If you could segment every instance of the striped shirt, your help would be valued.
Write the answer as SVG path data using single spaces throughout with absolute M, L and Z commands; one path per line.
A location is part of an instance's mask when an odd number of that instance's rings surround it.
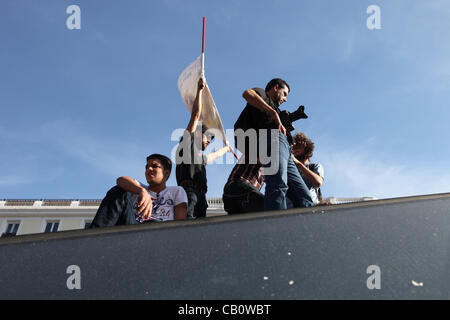
M 237 163 L 233 169 L 228 179 L 228 182 L 233 181 L 237 181 L 242 180 L 247 183 L 253 186 L 260 191 L 264 183 L 264 177 L 262 173 L 262 164 L 241 164 Z

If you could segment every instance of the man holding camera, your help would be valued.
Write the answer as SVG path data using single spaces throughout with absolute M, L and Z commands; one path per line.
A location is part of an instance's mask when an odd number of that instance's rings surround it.
M 289 86 L 286 81 L 276 78 L 270 81 L 266 86 L 265 90 L 258 88 L 249 89 L 244 91 L 243 96 L 247 104 L 235 124 L 235 130 L 240 129 L 246 130 L 251 129 L 255 129 L 258 133 L 260 129 L 266 130 L 267 134 L 267 155 L 271 155 L 269 163 L 264 163 L 264 169 L 275 167 L 275 173 L 271 173 L 264 172 L 266 186 L 264 200 L 264 210 L 279 210 L 286 209 L 286 197 L 289 196 L 293 203 L 294 207 L 306 207 L 313 206 L 311 194 L 300 175 L 291 156 L 291 151 L 292 137 L 288 138 L 286 129 L 280 118 L 281 113 L 279 106 L 286 101 L 290 90 Z M 244 155 L 247 160 L 246 165 L 250 155 L 248 151 L 249 144 L 246 144 L 243 151 Z M 257 152 L 258 161 L 262 158 L 258 147 Z M 271 149 L 274 142 L 278 148 Z M 258 145 L 261 137 L 258 135 Z

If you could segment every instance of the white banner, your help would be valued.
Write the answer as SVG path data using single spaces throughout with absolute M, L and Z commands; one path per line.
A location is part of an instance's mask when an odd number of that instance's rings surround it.
M 181 95 L 182 99 L 188 110 L 191 114 L 194 101 L 197 93 L 198 81 L 202 74 L 202 56 L 199 56 L 196 60 L 187 67 L 181 74 L 178 79 L 178 88 Z M 221 119 L 205 78 L 205 87 L 202 91 L 202 110 L 200 120 L 208 129 L 213 129 L 217 130 L 216 136 L 226 143 L 226 137 Z

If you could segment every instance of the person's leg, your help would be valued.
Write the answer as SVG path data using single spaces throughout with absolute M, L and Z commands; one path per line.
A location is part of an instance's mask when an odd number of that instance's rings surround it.
M 241 181 L 233 181 L 225 186 L 223 198 L 225 211 L 229 214 L 247 213 L 250 212 L 264 211 L 264 195 L 258 190 L 254 187 Z
M 205 194 L 199 191 L 197 191 L 197 195 L 198 201 L 195 209 L 197 218 L 202 218 L 206 217 L 206 214 L 208 206 Z
M 244 210 L 242 203 L 245 197 L 245 195 L 240 185 L 236 181 L 228 182 L 224 188 L 224 192 L 223 197 L 224 207 L 225 211 L 229 214 L 235 214 L 242 213 Z
M 243 204 L 244 209 L 243 213 L 258 212 L 264 211 L 264 196 L 261 192 L 257 191 L 249 191 L 251 192 L 247 193 L 248 197 L 248 205 Z
M 153 220 L 143 220 L 142 215 L 142 213 L 138 215 L 138 208 L 139 210 L 138 204 L 140 200 L 140 198 L 136 195 L 130 192 L 126 192 L 126 205 L 118 222 L 117 225 L 129 225 L 142 223 L 146 222 L 150 222 Z
M 227 183 L 224 187 L 222 198 L 224 205 L 224 210 L 229 214 L 238 213 L 241 211 L 239 198 L 242 197 L 234 192 L 236 192 L 236 188 L 234 187 L 234 183 L 232 180 L 231 182 L 227 182 Z
M 288 160 L 290 156 L 289 148 L 289 144 L 286 137 L 281 133 L 279 133 L 279 147 L 278 154 L 271 154 L 271 162 L 263 167 L 267 168 L 270 167 L 273 162 L 278 163 L 278 169 L 275 174 L 265 175 L 265 181 L 266 185 L 264 199 L 264 210 L 279 210 L 286 209 L 286 195 L 288 188 L 288 181 L 287 170 Z M 271 136 L 269 132 L 267 145 L 270 151 Z M 273 158 L 278 156 L 278 160 Z
M 264 195 L 255 187 L 249 184 L 242 181 L 238 181 L 236 182 L 239 191 L 242 196 L 241 199 L 241 204 L 240 204 L 242 213 L 248 213 L 253 212 L 264 211 Z
M 286 195 L 286 205 L 287 209 L 290 209 L 294 207 L 293 203 L 291 199 L 293 195 L 292 195 L 293 193 L 291 188 L 289 188 Z
M 108 191 L 105 197 L 102 201 L 92 222 L 89 228 L 95 228 L 112 226 L 126 224 L 136 224 L 137 222 L 134 217 L 135 216 L 132 204 L 130 204 L 130 194 L 120 187 L 116 185 Z
M 289 156 L 288 163 L 287 173 L 288 177 L 288 185 L 289 189 L 287 194 L 292 203 L 294 208 L 303 207 L 309 207 L 314 205 L 310 192 L 304 181 L 301 176 L 292 158 Z
M 184 189 L 186 193 L 188 201 L 187 210 L 187 219 L 194 219 L 197 217 L 196 214 L 196 209 L 195 211 L 198 202 L 198 198 L 196 190 L 192 187 L 187 187 L 183 186 Z

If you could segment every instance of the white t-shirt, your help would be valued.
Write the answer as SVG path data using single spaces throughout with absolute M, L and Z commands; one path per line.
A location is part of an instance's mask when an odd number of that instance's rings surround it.
M 142 183 L 136 180 L 140 186 L 146 189 L 149 194 L 151 198 L 153 203 L 153 207 L 151 216 L 151 220 L 160 221 L 167 221 L 174 220 L 174 206 L 183 203 L 188 203 L 187 196 L 185 191 L 182 187 L 178 186 L 169 186 L 157 194 L 156 192 L 149 190 L 149 186 Z M 132 198 L 133 208 L 138 209 L 139 198 L 137 194 L 133 194 L 133 200 Z

